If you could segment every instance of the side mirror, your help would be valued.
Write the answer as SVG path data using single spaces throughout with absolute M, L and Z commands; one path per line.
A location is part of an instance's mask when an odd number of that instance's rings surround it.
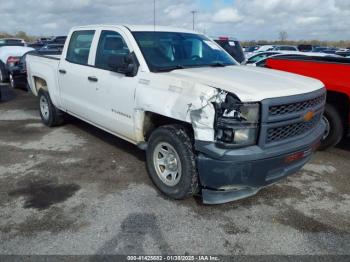
M 134 53 L 131 53 L 127 55 L 118 56 L 120 55 L 113 55 L 109 57 L 108 63 L 109 67 L 115 72 L 123 74 L 127 76 L 132 77 L 136 75 L 138 70 L 139 64 Z

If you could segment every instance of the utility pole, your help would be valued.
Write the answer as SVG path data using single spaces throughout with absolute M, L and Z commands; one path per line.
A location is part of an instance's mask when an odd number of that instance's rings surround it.
M 153 16 L 154 20 L 154 32 L 156 28 L 156 0 L 154 0 L 154 13 L 153 14 L 154 18 Z
M 193 30 L 195 30 L 195 14 L 199 12 L 196 11 L 195 10 L 191 11 L 191 12 L 193 16 Z

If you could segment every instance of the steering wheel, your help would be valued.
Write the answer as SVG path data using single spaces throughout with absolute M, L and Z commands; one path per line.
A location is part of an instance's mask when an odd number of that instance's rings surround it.
M 191 60 L 195 61 L 200 59 L 202 58 L 198 55 L 193 55 L 191 58 Z

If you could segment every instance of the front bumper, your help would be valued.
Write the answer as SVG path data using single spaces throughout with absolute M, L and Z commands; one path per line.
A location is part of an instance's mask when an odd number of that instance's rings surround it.
M 291 143 L 284 144 L 277 147 L 268 148 L 264 150 L 257 146 L 233 150 L 219 148 L 213 143 L 209 143 L 196 141 L 196 149 L 199 153 L 197 159 L 197 163 L 200 181 L 202 188 L 202 195 L 204 204 L 220 204 L 248 197 L 257 193 L 260 189 L 297 172 L 310 160 L 314 151 L 316 150 L 325 130 L 325 124 L 322 122 L 309 134 Z

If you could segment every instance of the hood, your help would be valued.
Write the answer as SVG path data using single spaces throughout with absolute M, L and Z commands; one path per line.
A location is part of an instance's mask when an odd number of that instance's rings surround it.
M 227 67 L 222 67 L 212 68 L 210 67 L 175 70 L 166 74 L 170 76 L 175 77 L 221 89 L 234 94 L 244 102 L 248 102 L 261 101 L 268 98 L 272 98 L 296 95 L 315 91 L 324 87 L 323 83 L 318 80 L 281 71 L 261 68 L 242 66 L 229 66 Z

